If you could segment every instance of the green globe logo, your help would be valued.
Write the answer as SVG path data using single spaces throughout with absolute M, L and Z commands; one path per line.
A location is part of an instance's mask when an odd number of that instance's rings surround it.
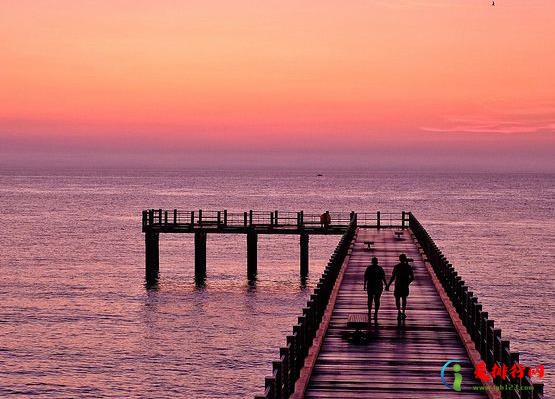
M 461 391 L 462 379 L 462 375 L 460 372 L 462 368 L 460 364 L 455 362 L 461 362 L 461 360 L 453 359 L 455 360 L 450 360 L 445 363 L 441 369 L 440 376 L 444 385 L 448 388 L 459 392 Z M 445 378 L 445 372 L 448 366 L 453 363 L 454 363 L 452 367 L 454 378 L 453 385 L 448 384 Z

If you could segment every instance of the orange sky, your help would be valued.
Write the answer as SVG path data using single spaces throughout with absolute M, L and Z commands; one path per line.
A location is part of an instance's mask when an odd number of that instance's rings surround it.
M 389 148 L 403 142 L 445 146 L 463 141 L 466 149 L 493 144 L 497 139 L 511 143 L 516 150 L 525 143 L 531 148 L 553 147 L 555 126 L 555 0 L 497 0 L 494 8 L 488 0 L 258 1 L 169 1 L 126 1 L 20 0 L 0 3 L 0 141 L 6 148 L 56 146 L 69 142 L 76 148 L 93 144 L 105 149 L 150 146 L 163 150 L 170 148 L 246 149 L 335 148 Z

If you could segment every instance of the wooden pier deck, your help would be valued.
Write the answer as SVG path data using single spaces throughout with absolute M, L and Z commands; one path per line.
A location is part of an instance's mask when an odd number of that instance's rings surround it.
M 311 372 L 304 394 L 304 398 L 444 398 L 450 391 L 442 384 L 439 371 L 445 362 L 455 359 L 461 364 L 464 384 L 474 381 L 473 367 L 463 344 L 425 266 L 423 257 L 409 231 L 405 230 L 402 240 L 394 239 L 393 229 L 363 229 L 358 230 L 339 288 L 329 324 L 312 370 L 305 369 L 301 372 Z M 413 266 L 415 279 L 411 285 L 406 320 L 401 323 L 397 321 L 397 312 L 392 291 L 383 293 L 379 315 L 379 327 L 372 325 L 367 336 L 361 340 L 353 338 L 353 329 L 347 328 L 347 319 L 350 314 L 367 314 L 367 296 L 363 288 L 363 276 L 372 256 L 377 256 L 388 280 L 401 252 L 414 260 Z M 488 396 L 483 392 L 465 392 L 460 393 L 466 398 L 484 398 Z M 374 249 L 369 252 L 363 241 L 374 241 Z

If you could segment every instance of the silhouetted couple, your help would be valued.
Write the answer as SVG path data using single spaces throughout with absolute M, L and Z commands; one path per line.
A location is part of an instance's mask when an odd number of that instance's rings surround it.
M 378 259 L 375 257 L 372 258 L 371 265 L 367 267 L 364 276 L 364 290 L 366 290 L 368 295 L 368 321 L 371 322 L 372 303 L 375 307 L 374 320 L 377 325 L 378 319 L 378 313 L 380 305 L 380 300 L 384 285 L 388 292 L 391 284 L 395 281 L 395 286 L 394 293 L 398 314 L 397 319 L 401 320 L 406 318 L 406 314 L 407 298 L 409 294 L 409 285 L 414 280 L 414 276 L 412 268 L 406 255 L 402 253 L 399 257 L 399 263 L 394 266 L 393 272 L 389 283 L 387 283 L 384 270 L 378 263 Z

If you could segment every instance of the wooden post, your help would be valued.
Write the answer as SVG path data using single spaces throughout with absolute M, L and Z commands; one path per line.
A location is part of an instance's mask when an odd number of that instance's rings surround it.
M 543 398 L 544 396 L 544 384 L 542 383 L 534 383 L 533 386 L 533 397 L 534 399 L 539 398 Z
M 246 212 L 244 212 L 244 226 L 246 227 L 248 224 L 248 213 Z
M 199 209 L 198 214 L 198 222 L 199 226 L 202 226 L 202 209 Z
M 151 283 L 156 281 L 158 279 L 159 269 L 159 233 L 150 231 L 145 234 L 145 275 L 147 282 Z
M 405 211 L 402 211 L 402 227 L 404 230 L 405 226 Z
M 247 236 L 247 279 L 251 280 L 255 279 L 257 274 L 257 234 L 253 229 L 249 229 Z
M 220 227 L 221 221 L 221 211 L 217 211 L 217 227 Z
M 252 226 L 253 222 L 253 210 L 250 210 L 249 213 L 249 225 Z
M 195 279 L 197 282 L 206 279 L 206 247 L 207 235 L 205 231 L 201 230 L 197 230 L 195 233 Z
M 377 211 L 377 226 L 378 230 L 380 228 L 381 220 L 380 221 L 381 216 L 380 211 Z
M 162 209 L 159 209 L 158 212 L 158 221 L 161 226 L 162 223 Z
M 272 364 L 273 375 L 275 379 L 275 383 L 274 396 L 276 398 L 281 398 L 282 396 L 282 373 L 281 362 L 279 361 L 273 361 Z
M 164 217 L 164 224 L 168 224 L 168 212 L 169 211 L 165 210 Z
M 301 278 L 305 278 L 308 276 L 309 268 L 309 234 L 305 233 L 301 233 L 300 236 L 300 274 Z
M 190 220 L 191 226 L 194 226 L 194 220 L 195 216 L 194 215 L 194 211 L 191 211 L 190 216 Z
M 177 224 L 177 209 L 174 209 L 173 216 L 173 224 Z
M 223 215 L 224 219 L 224 226 L 227 226 L 227 210 L 224 210 L 224 217 Z
M 148 222 L 148 212 L 145 210 L 143 210 L 142 213 L 142 224 L 143 230 L 144 232 L 144 228 L 147 226 Z
M 280 350 L 281 369 L 282 375 L 282 398 L 289 398 L 289 351 L 287 347 L 281 347 Z
M 275 210 L 274 213 L 274 220 L 276 227 L 278 224 L 278 210 Z

